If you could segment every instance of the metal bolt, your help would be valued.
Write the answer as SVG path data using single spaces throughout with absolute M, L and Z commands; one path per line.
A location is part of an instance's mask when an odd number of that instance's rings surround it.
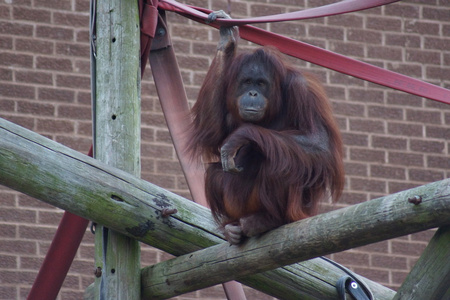
M 97 267 L 94 272 L 94 275 L 98 278 L 100 278 L 102 274 L 102 269 L 101 267 Z
M 157 36 L 161 36 L 160 37 L 165 35 L 166 34 L 166 30 L 164 28 L 160 27 L 158 29 L 157 27 L 156 34 Z
M 421 203 L 422 201 L 422 197 L 418 195 L 416 195 L 416 196 L 408 198 L 408 202 L 410 203 L 414 203 L 412 204 L 417 205 Z
M 178 212 L 177 209 L 173 208 L 169 209 L 170 208 L 165 208 L 161 210 L 161 214 L 164 218 L 169 216 L 173 214 L 176 214 Z

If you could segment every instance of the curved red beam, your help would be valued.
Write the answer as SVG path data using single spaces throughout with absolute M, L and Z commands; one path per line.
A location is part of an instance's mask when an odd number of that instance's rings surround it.
M 242 38 L 261 45 L 271 45 L 276 47 L 282 52 L 286 54 L 321 66 L 338 72 L 398 90 L 422 97 L 441 102 L 446 104 L 450 104 L 450 90 L 416 79 L 366 63 L 299 41 L 276 34 L 248 25 L 240 25 L 240 35 Z M 191 7 L 178 3 L 176 7 L 167 2 L 175 2 L 171 0 L 164 0 L 159 5 L 160 8 L 170 11 L 176 12 L 195 21 L 206 24 L 205 20 L 208 14 L 213 11 L 201 8 Z M 216 28 L 221 27 L 217 20 L 209 25 Z

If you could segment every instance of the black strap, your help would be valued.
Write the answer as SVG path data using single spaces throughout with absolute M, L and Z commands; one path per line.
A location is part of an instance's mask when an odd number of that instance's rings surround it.
M 365 286 L 364 285 L 360 285 L 357 281 L 350 276 L 344 276 L 340 278 L 336 284 L 336 286 L 340 300 L 346 300 L 346 290 L 354 299 L 359 300 L 372 300 L 371 293 L 367 291 Z

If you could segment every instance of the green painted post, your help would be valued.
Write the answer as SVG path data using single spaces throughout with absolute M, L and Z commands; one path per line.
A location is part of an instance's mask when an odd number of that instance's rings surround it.
M 136 0 L 99 0 L 97 4 L 96 19 L 96 93 L 94 122 L 95 134 L 94 151 L 95 157 L 101 161 L 139 177 L 140 173 L 140 65 L 139 21 L 138 5 Z M 95 242 L 96 247 L 95 256 L 96 267 L 100 272 L 96 272 L 95 289 L 95 299 L 121 299 L 136 300 L 140 299 L 140 249 L 137 241 L 97 224 Z M 104 212 L 111 214 L 115 212 Z

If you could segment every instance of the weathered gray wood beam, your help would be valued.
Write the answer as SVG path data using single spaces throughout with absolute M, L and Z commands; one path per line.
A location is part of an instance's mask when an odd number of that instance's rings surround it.
M 409 299 L 410 300 L 433 299 L 450 299 L 450 226 L 442 226 L 435 234 L 401 287 L 393 300 Z
M 5 120 L 0 118 L 0 184 L 29 195 L 42 201 L 103 225 L 174 255 L 181 255 L 219 243 L 223 241 L 208 209 L 116 168 L 112 167 Z M 167 208 L 177 208 L 178 213 L 164 218 L 161 212 Z
M 94 111 L 94 157 L 107 164 L 125 171 L 139 178 L 141 172 L 140 159 L 141 118 L 140 91 L 141 84 L 140 59 L 140 37 L 138 4 L 136 0 L 98 0 L 96 7 L 96 49 L 95 66 L 96 94 L 93 101 Z M 140 245 L 138 241 L 115 231 L 98 223 L 96 227 L 95 242 L 95 269 L 102 270 L 101 275 L 95 278 L 95 299 L 123 299 L 136 300 L 140 299 Z
M 316 216 L 290 224 L 271 231 L 258 238 L 251 239 L 239 246 L 231 246 L 225 243 L 182 256 L 143 269 L 143 298 L 148 299 L 147 295 L 151 295 L 152 299 L 163 299 L 230 280 L 237 280 L 245 283 L 245 276 L 273 269 L 282 266 L 324 255 L 416 232 L 450 223 L 450 179 L 434 183 Z M 413 204 L 408 199 L 421 199 L 421 204 Z
M 177 256 L 189 253 L 224 241 L 219 233 L 208 209 L 117 169 L 111 167 L 0 118 L 0 184 L 7 186 L 58 207 L 107 226 L 110 228 Z M 342 212 L 348 223 L 347 230 L 353 229 L 358 233 L 362 224 L 355 224 L 352 216 L 361 214 L 383 235 L 390 231 L 390 237 L 398 236 L 442 225 L 449 221 L 449 180 L 445 180 L 405 192 L 400 195 L 394 195 L 360 204 Z M 325 299 L 336 299 L 336 293 L 334 289 L 335 279 L 334 268 L 312 262 L 304 266 L 299 264 L 241 278 L 241 282 L 280 298 Z M 415 214 L 415 218 L 409 227 L 403 221 L 397 229 L 382 224 L 382 216 L 393 210 L 405 211 L 405 215 Z M 322 232 L 329 241 L 328 251 L 333 251 L 339 248 L 334 245 L 335 230 L 340 230 L 336 225 L 339 220 L 331 219 L 332 225 L 320 224 L 311 231 Z M 412 197 L 418 194 L 425 200 L 419 205 L 405 205 L 403 197 Z M 357 238 L 351 235 L 348 240 L 341 241 L 339 245 L 351 248 Z M 178 214 L 163 217 L 162 213 L 165 208 L 178 208 Z M 365 210 L 374 202 L 381 204 L 371 211 Z M 313 250 L 308 255 L 318 256 L 324 253 Z M 366 237 L 360 241 L 364 244 L 369 243 L 372 238 Z M 255 239 L 251 244 L 262 242 Z M 290 292 L 288 298 L 283 290 Z

